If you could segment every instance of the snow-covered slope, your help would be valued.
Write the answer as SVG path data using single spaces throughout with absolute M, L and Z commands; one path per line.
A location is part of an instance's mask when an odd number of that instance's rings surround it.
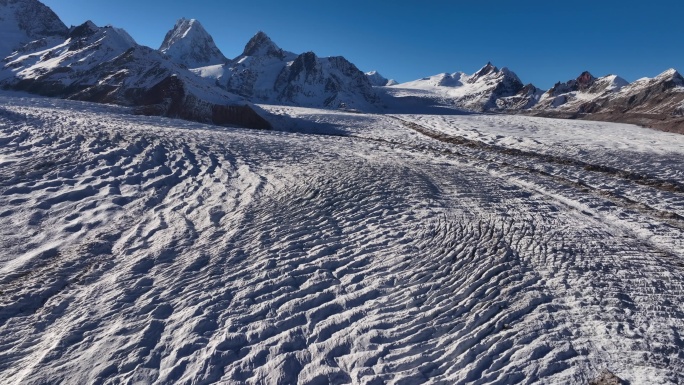
M 0 73 L 0 86 L 44 95 L 138 107 L 141 113 L 163 115 L 219 124 L 234 124 L 267 129 L 268 123 L 257 115 L 242 97 L 232 94 L 198 77 L 170 60 L 160 52 L 138 45 L 124 30 L 109 26 L 98 27 L 90 21 L 69 31 L 67 39 L 52 47 L 26 47 L 6 59 L 7 63 Z
M 198 21 L 194 19 L 189 19 L 181 18 L 176 24 L 166 35 L 160 49 L 161 52 L 167 55 L 175 62 L 190 68 L 206 67 L 212 65 L 222 64 L 228 61 L 215 44 L 213 39 Z
M 391 86 L 399 84 L 395 80 L 386 78 L 376 71 L 365 72 L 366 76 L 372 85 L 378 87 Z
M 499 69 L 489 63 L 471 76 L 461 72 L 450 74 L 441 74 L 401 84 L 385 89 L 391 96 L 399 98 L 431 98 L 439 103 L 446 104 L 469 111 L 485 111 L 502 109 L 514 104 L 527 106 L 534 104 L 539 95 L 533 86 L 525 87 L 516 74 L 506 68 Z M 510 97 L 516 97 L 516 101 L 505 101 Z
M 43 39 L 49 39 L 55 37 L 63 37 L 67 34 L 68 29 L 54 12 L 48 7 L 37 0 L 0 0 L 0 59 L 4 58 L 27 43 Z
M 378 110 L 378 99 L 374 90 L 364 73 L 351 63 L 342 57 L 319 58 L 312 51 L 299 55 L 282 50 L 264 32 L 258 32 L 247 44 L 242 54 L 230 62 L 223 65 L 194 69 L 199 76 L 214 80 L 229 91 L 236 93 L 260 102 L 331 108 L 338 108 L 342 107 L 367 110 Z
M 123 108 L 60 100 L 0 97 L 0 384 L 180 383 L 227 384 L 588 384 L 606 369 L 632 384 L 680 384 L 684 382 L 683 331 L 684 185 L 684 137 L 627 125 L 498 115 L 457 116 L 371 115 L 271 106 L 272 112 L 323 132 L 334 128 L 351 136 L 329 136 L 218 128 L 156 117 L 134 117 Z
M 242 54 L 232 61 L 223 65 L 211 66 L 194 70 L 194 72 L 202 77 L 215 80 L 228 90 L 247 97 L 263 100 L 273 99 L 275 95 L 274 85 L 278 76 L 288 62 L 294 61 L 298 55 L 283 50 L 279 47 L 263 32 L 258 32 L 246 45 Z

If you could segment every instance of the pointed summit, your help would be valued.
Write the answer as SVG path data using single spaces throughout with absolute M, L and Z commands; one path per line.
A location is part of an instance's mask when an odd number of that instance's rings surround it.
M 676 69 L 672 68 L 665 71 L 657 76 L 656 79 L 674 79 L 678 81 L 683 80 L 682 76 Z
M 489 62 L 472 76 L 475 78 L 480 78 L 489 74 L 494 73 L 499 71 L 497 67 L 495 66 L 490 62 Z
M 78 26 L 73 26 L 70 28 L 68 37 L 75 39 L 90 36 L 96 33 L 100 28 L 91 21 L 89 20 L 84 23 Z
M 253 37 L 252 37 L 246 45 L 244 50 L 242 56 L 270 56 L 281 57 L 285 56 L 283 52 L 264 32 L 260 31 Z
M 167 33 L 159 50 L 168 56 L 175 62 L 183 65 L 189 68 L 196 68 L 225 63 L 227 60 L 215 44 L 213 39 L 198 21 L 194 19 L 188 19 L 182 18 L 176 22 L 175 26 Z
M 590 72 L 586 71 L 584 71 L 576 80 L 578 87 L 579 90 L 583 90 L 588 88 L 592 86 L 596 79 Z

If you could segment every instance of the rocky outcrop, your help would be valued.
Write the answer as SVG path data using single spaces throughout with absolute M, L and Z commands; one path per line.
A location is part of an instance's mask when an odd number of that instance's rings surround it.
M 539 100 L 544 91 L 539 89 L 532 84 L 528 84 L 519 90 L 515 95 L 496 99 L 496 105 L 498 110 L 519 110 L 528 109 L 534 106 Z
M 625 384 L 625 382 L 608 370 L 604 370 L 597 378 L 589 382 L 589 385 L 621 385 Z
M 248 105 L 221 105 L 202 100 L 195 95 L 187 92 L 185 85 L 179 77 L 173 75 L 166 78 L 142 94 L 137 104 L 136 113 L 146 115 L 164 116 L 219 125 L 226 125 L 260 129 L 272 129 L 271 125 Z

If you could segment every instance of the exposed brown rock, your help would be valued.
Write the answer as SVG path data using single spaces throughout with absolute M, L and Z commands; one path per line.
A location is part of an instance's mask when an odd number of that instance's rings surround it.
M 578 88 L 578 89 L 583 90 L 590 88 L 596 80 L 596 78 L 587 71 L 584 71 L 576 80 Z
M 259 129 L 272 129 L 271 125 L 248 105 L 220 105 L 202 100 L 193 95 L 188 95 L 181 80 L 175 76 L 170 76 L 154 86 L 140 98 L 139 105 L 136 109 L 136 113 L 143 115 L 158 115 L 220 125 L 236 126 Z
M 604 370 L 599 377 L 589 382 L 589 385 L 621 385 L 626 383 L 622 380 L 614 374 L 607 370 Z

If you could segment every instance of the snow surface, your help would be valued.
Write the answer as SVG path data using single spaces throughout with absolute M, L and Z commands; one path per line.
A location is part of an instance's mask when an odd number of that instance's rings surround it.
M 0 384 L 161 383 L 284 384 L 297 383 L 586 384 L 607 369 L 631 383 L 675 384 L 684 382 L 683 333 L 684 327 L 684 190 L 682 186 L 684 137 L 627 125 L 508 116 L 368 115 L 291 107 L 261 106 L 272 113 L 277 132 L 225 129 L 170 119 L 132 116 L 126 108 L 4 94 L 0 100 L 0 295 Z
M 393 86 L 399 84 L 395 80 L 386 78 L 376 71 L 365 72 L 366 76 L 369 80 L 373 86 L 380 87 L 389 86 Z

